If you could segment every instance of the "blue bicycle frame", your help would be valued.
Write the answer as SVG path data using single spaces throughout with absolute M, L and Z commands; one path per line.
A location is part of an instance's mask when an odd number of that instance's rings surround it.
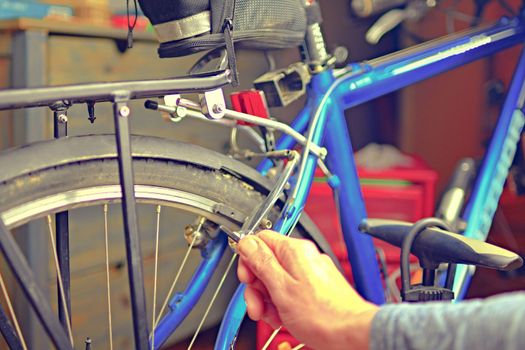
M 329 70 L 313 76 L 308 88 L 308 103 L 291 126 L 300 133 L 305 133 L 310 124 L 310 138 L 312 143 L 325 146 L 328 151 L 327 164 L 334 177 L 334 189 L 337 193 L 340 220 L 357 290 L 367 299 L 378 304 L 384 303 L 384 291 L 371 238 L 357 231 L 358 224 L 367 217 L 353 158 L 352 147 L 345 120 L 343 111 L 373 99 L 523 42 L 525 38 L 525 27 L 521 19 L 503 19 L 494 25 L 449 36 L 360 64 L 352 64 L 341 70 Z M 521 55 L 503 108 L 464 214 L 467 225 L 465 235 L 481 239 L 486 238 L 525 120 L 523 109 L 525 94 L 525 54 Z M 283 216 L 275 227 L 282 233 L 286 233 L 295 225 L 304 207 L 312 181 L 317 162 L 315 155 L 307 154 L 304 173 L 298 186 L 297 197 L 293 204 L 285 209 Z M 246 311 L 243 294 L 245 288 L 241 285 L 234 295 L 223 320 L 214 349 L 229 349 L 235 338 Z M 473 270 L 459 265 L 456 276 L 454 290 L 459 299 L 463 297 Z M 204 291 L 203 279 L 195 279 L 192 283 L 201 284 L 197 287 L 191 285 L 187 288 L 188 294 L 177 296 L 179 302 L 183 298 L 198 299 L 201 295 L 190 294 Z M 290 136 L 283 136 L 276 145 L 280 149 L 290 149 L 296 144 Z M 169 316 L 178 324 L 185 316 L 186 311 L 177 309 L 176 302 Z M 264 173 L 271 167 L 271 162 L 267 160 L 261 163 L 258 170 Z M 202 263 L 212 270 L 218 259 L 204 259 Z M 155 337 L 161 342 L 157 335 L 166 334 L 161 323 L 155 333 Z

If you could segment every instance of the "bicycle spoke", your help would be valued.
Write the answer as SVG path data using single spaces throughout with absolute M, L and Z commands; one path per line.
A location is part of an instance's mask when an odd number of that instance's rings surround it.
M 59 264 L 63 280 L 62 282 L 68 311 L 71 315 L 71 291 L 70 260 L 69 237 L 69 215 L 67 211 L 66 211 L 55 214 L 55 226 L 56 252 L 57 250 Z M 63 309 L 59 294 L 57 292 L 59 321 L 60 320 L 66 330 L 67 328 L 66 322 L 68 322 L 67 316 Z
M 152 337 L 157 326 L 164 311 L 167 306 L 176 285 L 183 269 L 186 263 L 190 253 L 195 243 L 197 236 L 194 236 L 194 237 L 186 252 L 186 253 L 177 273 L 176 276 L 171 285 L 168 293 L 167 296 L 164 301 L 160 311 L 155 322 L 151 332 L 150 337 Z
M 74 343 L 71 326 L 71 320 L 67 306 L 64 290 L 62 277 L 60 268 L 58 260 L 58 256 L 55 247 L 56 247 L 52 225 L 52 219 L 50 215 L 48 215 L 47 220 L 50 238 L 57 275 L 59 290 L 60 290 L 61 300 L 66 318 L 68 321 L 67 323 L 66 321 L 68 333 L 71 344 L 74 348 Z
M 113 350 L 112 324 L 111 303 L 110 277 L 109 261 L 108 234 L 108 204 L 104 204 L 103 211 L 104 209 L 104 224 L 105 246 L 105 254 L 106 276 L 107 302 L 108 310 L 108 318 L 109 336 L 109 340 L 110 350 Z
M 27 346 L 19 325 L 16 315 L 13 308 L 12 303 L 6 288 L 2 274 L 0 272 L 0 287 L 1 287 L 4 298 L 8 307 L 9 312 L 15 327 L 15 330 L 20 340 L 22 346 L 24 350 L 27 350 Z
M 269 346 L 280 331 L 282 328 L 282 326 L 280 326 L 272 332 L 272 333 L 264 345 L 261 350 L 266 350 Z
M 224 283 L 228 274 L 231 269 L 232 266 L 238 255 L 234 254 L 231 259 L 222 277 L 208 306 L 205 312 L 193 337 L 187 350 L 191 350 L 192 347 L 210 311 L 212 306 L 216 299 L 222 286 Z
M 155 339 L 154 335 L 155 323 L 156 318 L 155 317 L 156 302 L 157 286 L 158 262 L 159 244 L 160 220 L 161 207 L 159 204 L 156 209 L 156 229 L 155 248 L 155 252 L 154 275 L 153 297 L 152 316 L 152 327 L 151 344 L 151 348 L 154 349 L 155 347 Z

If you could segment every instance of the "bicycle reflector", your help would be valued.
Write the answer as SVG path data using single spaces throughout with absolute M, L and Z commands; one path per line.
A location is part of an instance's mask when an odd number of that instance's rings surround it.
M 230 95 L 232 107 L 235 111 L 248 114 L 262 118 L 269 119 L 269 113 L 265 97 L 264 92 L 257 90 L 247 90 L 234 93 Z M 240 125 L 244 125 L 253 126 L 253 124 L 246 122 L 240 121 L 236 121 Z

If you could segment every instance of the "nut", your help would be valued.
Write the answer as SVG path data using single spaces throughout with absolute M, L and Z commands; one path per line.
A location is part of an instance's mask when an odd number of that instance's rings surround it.
M 119 112 L 120 116 L 124 117 L 128 117 L 130 114 L 130 108 L 127 106 L 122 106 L 121 108 L 120 106 Z
M 220 104 L 216 104 L 214 105 L 213 106 L 213 112 L 218 114 L 224 112 L 224 106 Z
M 67 115 L 63 114 L 60 114 L 57 119 L 58 119 L 58 122 L 64 124 L 68 122 L 68 118 Z
M 188 225 L 187 227 L 186 225 L 184 232 L 184 236 L 189 245 L 193 244 L 193 247 L 196 248 L 200 247 L 206 243 L 207 239 L 206 234 L 202 229 L 202 225 Z

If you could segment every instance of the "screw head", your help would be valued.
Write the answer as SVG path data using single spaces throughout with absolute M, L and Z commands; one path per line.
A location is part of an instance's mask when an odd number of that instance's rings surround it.
M 121 108 L 120 106 L 119 112 L 120 116 L 124 117 L 128 117 L 130 114 L 130 108 L 127 106 L 122 106 Z
M 68 118 L 67 115 L 63 114 L 60 114 L 58 117 L 58 122 L 64 124 L 68 122 Z
M 224 106 L 220 104 L 214 104 L 212 108 L 214 113 L 220 113 L 224 112 Z

